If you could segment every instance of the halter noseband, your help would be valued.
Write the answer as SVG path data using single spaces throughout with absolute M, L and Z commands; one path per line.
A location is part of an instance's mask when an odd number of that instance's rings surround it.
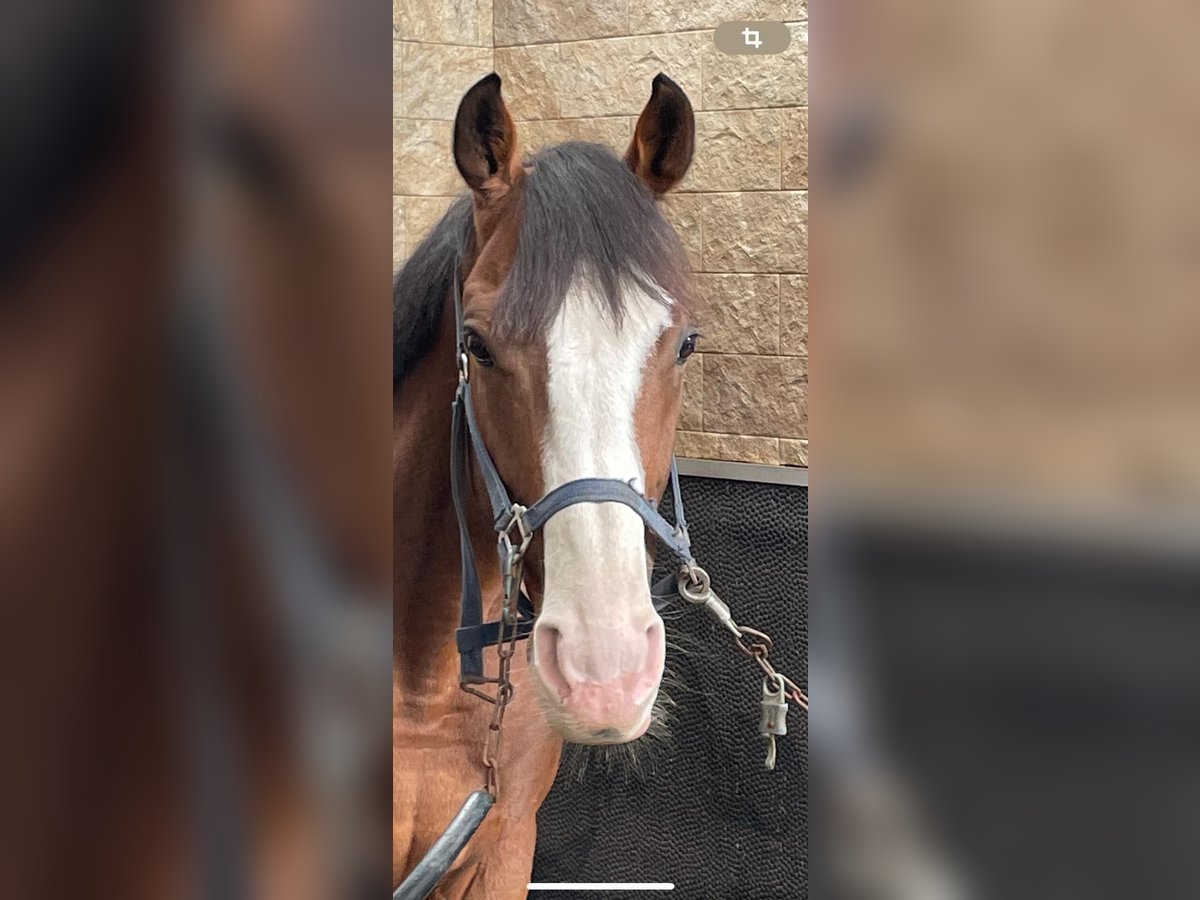
M 451 488 L 459 529 L 462 566 L 461 623 L 455 634 L 460 658 L 460 682 L 464 688 L 495 681 L 484 676 L 482 649 L 504 641 L 528 638 L 534 628 L 534 606 L 520 587 L 521 562 L 533 537 L 557 512 L 579 503 L 618 502 L 633 510 L 666 548 L 681 560 L 681 573 L 695 571 L 684 514 L 675 457 L 671 457 L 670 480 L 677 524 L 673 526 L 657 511 L 656 504 L 621 479 L 589 477 L 560 484 L 528 508 L 513 502 L 481 437 L 473 405 L 464 332 L 460 254 L 454 265 L 454 301 L 458 342 L 458 386 L 453 405 L 451 452 Z M 482 592 L 468 529 L 464 493 L 468 473 L 467 442 L 473 452 L 489 498 L 504 584 L 503 618 L 490 622 L 483 622 Z M 659 596 L 676 586 L 677 577 L 671 574 L 653 587 L 652 594 Z

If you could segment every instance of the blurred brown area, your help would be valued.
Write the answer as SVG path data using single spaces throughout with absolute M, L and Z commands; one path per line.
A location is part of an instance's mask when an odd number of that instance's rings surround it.
M 130 855 L 117 852 L 118 834 L 164 861 L 178 854 L 179 820 L 158 822 L 150 812 L 172 803 L 169 735 L 142 711 L 163 708 L 149 633 L 136 625 L 148 612 L 154 493 L 154 444 L 163 383 L 146 375 L 161 368 L 161 341 L 171 276 L 165 261 L 173 222 L 161 97 L 136 76 L 151 66 L 139 15 L 125 7 L 113 15 L 124 27 L 98 30 L 112 45 L 84 53 L 91 16 L 58 28 L 41 16 L 29 19 L 27 42 L 15 41 L 22 23 L 9 14 L 7 66 L 17 82 L 6 88 L 5 218 L 0 318 L 0 590 L 7 612 L 0 693 L 5 711 L 4 774 L 5 812 L 0 867 L 17 896 L 55 896 L 69 890 L 79 876 L 62 865 L 69 858 L 103 884 L 127 885 Z M 60 125 L 73 111 L 75 97 L 85 107 L 78 136 Z M 60 55 L 58 73 L 48 55 Z
M 1193 169 L 1200 144 L 1199 69 L 1189 48 L 1197 12 L 1181 4 L 1149 4 L 1123 16 L 1120 7 L 1059 0 L 1048 3 L 855 3 L 879 52 L 869 62 L 876 72 L 872 98 L 886 119 L 886 138 L 872 166 L 850 186 L 827 197 L 813 255 L 824 253 L 827 300 L 812 307 L 824 326 L 813 358 L 814 376 L 826 386 L 815 400 L 829 437 L 827 464 L 848 474 L 899 477 L 939 486 L 998 486 L 1061 499 L 1173 500 L 1200 495 L 1200 354 L 1196 354 L 1200 307 L 1196 301 L 1200 197 Z M 838 93 L 839 60 L 830 60 L 833 95 Z
M 52 0 L 5 8 L 0 24 L 0 355 L 0 597 L 8 616 L 3 649 L 0 862 L 9 896 L 62 896 L 81 889 L 98 896 L 355 896 L 384 889 L 388 877 L 390 476 L 390 246 L 387 10 L 325 3 L 154 5 L 129 0 L 101 6 Z
M 1199 183 L 1193 173 L 1200 143 L 1200 66 L 1192 49 L 1198 12 L 1186 4 L 1155 2 L 1134 7 L 1063 0 L 1024 3 L 852 0 L 811 10 L 811 165 L 821 186 L 810 202 L 810 417 L 814 440 L 811 647 L 814 881 L 823 897 L 1192 897 L 1200 878 L 1187 838 L 1200 827 L 1195 802 L 1197 648 L 1193 602 L 1200 593 L 1200 372 Z

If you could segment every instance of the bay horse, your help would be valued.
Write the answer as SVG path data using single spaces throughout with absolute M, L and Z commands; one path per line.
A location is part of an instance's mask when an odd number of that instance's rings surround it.
M 684 178 L 694 151 L 694 114 L 685 92 L 659 73 L 623 159 L 600 145 L 571 142 L 521 158 L 514 121 L 501 97 L 501 79 L 494 72 L 475 84 L 459 103 L 453 134 L 454 160 L 468 188 L 403 266 L 394 283 L 393 436 L 394 567 L 393 578 L 393 886 L 422 858 L 470 793 L 486 781 L 481 751 L 493 709 L 460 689 L 455 631 L 459 623 L 460 549 L 451 491 L 451 413 L 462 345 L 483 441 L 512 499 L 527 504 L 575 478 L 600 477 L 624 480 L 647 497 L 660 497 L 667 486 L 682 392 L 682 370 L 698 339 L 684 251 L 657 201 Z M 514 696 L 497 765 L 503 778 L 493 810 L 437 888 L 437 897 L 524 898 L 532 866 L 538 810 L 554 780 L 564 740 L 587 744 L 627 743 L 649 728 L 664 664 L 665 636 L 647 584 L 653 557 L 641 517 L 617 503 L 586 503 L 563 510 L 529 543 L 523 584 L 538 614 L 527 652 L 513 657 Z M 486 490 L 477 466 L 471 466 L 465 514 L 489 617 L 496 618 L 501 606 L 501 575 Z M 453 309 L 456 285 L 461 287 L 462 335 Z

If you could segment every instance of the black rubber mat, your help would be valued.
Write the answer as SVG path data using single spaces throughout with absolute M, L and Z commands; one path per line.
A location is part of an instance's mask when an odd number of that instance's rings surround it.
M 760 671 L 700 609 L 676 607 L 669 615 L 666 693 L 672 698 L 668 735 L 638 750 L 635 763 L 604 759 L 596 749 L 568 747 L 555 784 L 539 814 L 535 882 L 672 882 L 677 886 L 670 894 L 595 893 L 586 896 L 661 896 L 723 900 L 777 900 L 807 897 L 808 729 L 804 713 L 793 706 L 788 717 L 789 735 L 780 738 L 776 770 L 764 770 L 765 742 L 758 734 L 762 681 Z M 696 559 L 711 573 L 714 589 L 730 606 L 737 622 L 768 632 L 776 642 L 770 658 L 783 671 L 807 687 L 807 488 L 685 477 L 682 488 Z M 557 892 L 536 892 L 531 897 L 552 898 Z
M 1102 543 L 1032 527 L 1027 534 L 996 529 L 988 539 L 944 526 L 861 525 L 839 541 L 856 578 L 858 618 L 879 687 L 878 704 L 892 759 L 938 836 L 940 851 L 971 876 L 974 898 L 1050 897 L 1107 900 L 1200 897 L 1200 859 L 1194 844 L 1200 829 L 1200 603 L 1200 562 L 1193 550 L 1175 551 L 1126 538 Z

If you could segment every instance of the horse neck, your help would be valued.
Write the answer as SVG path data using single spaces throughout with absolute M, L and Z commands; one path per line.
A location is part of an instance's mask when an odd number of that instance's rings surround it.
M 438 337 L 432 348 L 399 387 L 394 398 L 393 559 L 393 653 L 398 677 L 412 687 L 429 683 L 456 685 L 457 655 L 453 631 L 459 626 L 460 577 L 459 533 L 450 486 L 450 445 L 453 398 L 457 383 L 455 319 L 452 309 L 444 309 Z M 468 490 L 466 500 L 468 522 L 486 598 L 499 578 L 489 514 L 484 511 L 479 490 Z

